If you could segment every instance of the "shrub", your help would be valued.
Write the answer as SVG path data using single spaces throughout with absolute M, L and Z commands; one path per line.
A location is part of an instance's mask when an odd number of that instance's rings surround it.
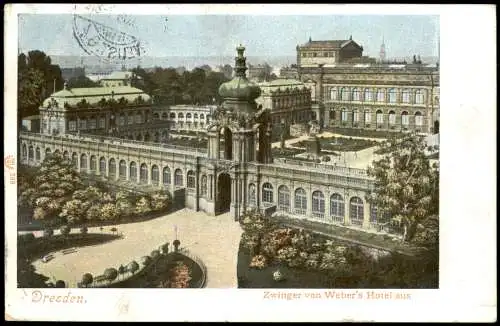
M 92 274 L 88 273 L 85 273 L 82 277 L 81 284 L 85 286 L 86 287 L 91 284 L 92 284 L 93 280 L 93 278 Z
M 68 235 L 70 233 L 71 229 L 68 225 L 65 225 L 60 228 L 60 233 L 63 235 Z
M 138 263 L 135 261 L 133 261 L 127 265 L 127 271 L 131 272 L 133 274 L 140 268 Z
M 143 266 L 147 266 L 151 261 L 151 257 L 147 256 L 143 256 L 142 258 L 141 256 L 141 263 Z
M 61 280 L 57 280 L 55 286 L 57 288 L 65 288 L 66 286 L 65 282 Z
M 31 233 L 28 233 L 20 235 L 19 239 L 24 242 L 28 242 L 34 240 L 35 238 L 34 234 L 30 232 Z
M 53 229 L 49 228 L 46 228 L 43 232 L 43 236 L 45 237 L 49 237 L 54 235 L 54 233 Z
M 110 282 L 111 282 L 116 279 L 118 275 L 118 271 L 114 268 L 109 268 L 105 270 L 103 275 L 104 275 L 106 279 Z
M 83 234 L 87 234 L 88 232 L 88 228 L 87 226 L 83 226 L 80 228 L 80 232 Z

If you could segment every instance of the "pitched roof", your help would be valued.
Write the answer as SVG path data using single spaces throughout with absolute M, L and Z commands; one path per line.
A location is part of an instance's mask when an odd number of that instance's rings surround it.
M 301 46 L 303 47 L 316 48 L 322 48 L 326 47 L 331 48 L 339 48 L 343 47 L 346 43 L 350 41 L 351 40 L 324 40 L 322 41 L 311 41 Z
M 140 96 L 145 100 L 149 100 L 150 96 L 140 89 L 129 86 L 119 86 L 115 87 L 102 87 L 78 88 L 64 89 L 53 94 L 42 103 L 45 108 L 52 99 L 53 99 L 59 102 L 67 102 L 71 105 L 75 104 L 84 99 L 89 103 L 92 104 L 98 103 L 102 98 L 108 99 L 112 97 L 117 100 L 122 97 L 130 101 L 134 100 Z

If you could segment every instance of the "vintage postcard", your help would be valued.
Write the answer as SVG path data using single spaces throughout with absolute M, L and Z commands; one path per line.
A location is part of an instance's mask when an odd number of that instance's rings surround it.
M 494 7 L 283 5 L 16 5 L 5 6 L 4 161 L 6 241 L 6 320 L 158 321 L 496 321 L 494 189 L 490 189 L 495 154 L 489 140 L 496 89 L 495 74 L 476 75 L 494 69 Z

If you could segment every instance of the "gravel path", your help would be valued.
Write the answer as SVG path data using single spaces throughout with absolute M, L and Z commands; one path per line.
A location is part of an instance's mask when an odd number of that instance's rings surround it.
M 238 223 L 227 214 L 216 216 L 210 216 L 202 212 L 196 212 L 185 209 L 146 222 L 116 225 L 118 232 L 123 234 L 124 238 L 100 245 L 77 248 L 75 252 L 64 255 L 62 252 L 56 252 L 53 260 L 43 264 L 40 259 L 33 263 L 37 271 L 51 278 L 66 280 L 70 287 L 74 287 L 84 273 L 89 272 L 95 276 L 102 274 L 105 269 L 109 267 L 119 268 L 120 264 L 126 265 L 133 260 L 139 261 L 141 256 L 148 255 L 166 241 L 171 243 L 175 238 L 174 224 L 178 226 L 178 238 L 181 242 L 180 246 L 187 249 L 201 259 L 207 267 L 207 288 L 237 288 L 236 270 L 239 241 L 242 231 Z M 88 232 L 100 233 L 99 227 L 91 227 Z M 108 232 L 114 226 L 105 226 L 103 232 Z

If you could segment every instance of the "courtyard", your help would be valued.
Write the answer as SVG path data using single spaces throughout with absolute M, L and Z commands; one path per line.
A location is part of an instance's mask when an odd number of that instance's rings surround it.
M 228 213 L 216 216 L 210 216 L 202 212 L 196 212 L 184 209 L 155 219 L 143 222 L 110 226 L 106 227 L 101 231 L 99 227 L 89 228 L 89 233 L 97 233 L 106 232 L 111 233 L 110 229 L 114 227 L 122 234 L 124 238 L 100 245 L 77 248 L 74 252 L 63 255 L 62 251 L 54 253 L 54 259 L 44 264 L 40 259 L 33 262 L 36 271 L 52 279 L 60 279 L 66 281 L 69 287 L 75 287 L 84 273 L 99 275 L 107 268 L 111 267 L 118 268 L 121 264 L 125 265 L 134 260 L 139 261 L 142 256 L 150 255 L 151 251 L 156 249 L 167 241 L 171 243 L 175 238 L 175 225 L 177 229 L 177 235 L 181 243 L 180 247 L 187 249 L 203 261 L 207 269 L 207 288 L 237 288 L 236 270 L 239 242 L 242 231 L 240 225 L 232 219 Z M 79 232 L 73 228 L 72 232 Z

